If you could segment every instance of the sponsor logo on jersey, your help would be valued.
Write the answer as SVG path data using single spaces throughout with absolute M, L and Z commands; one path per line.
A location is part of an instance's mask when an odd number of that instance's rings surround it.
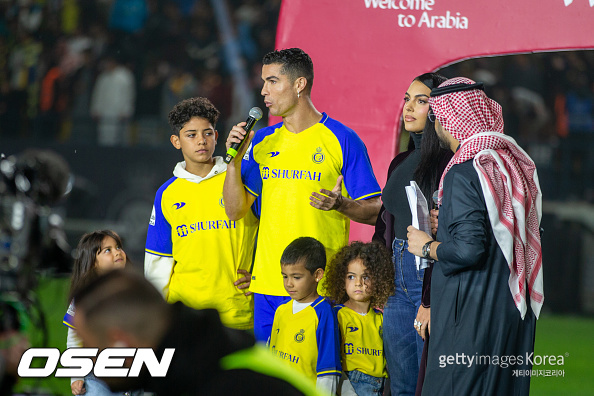
M 271 179 L 306 180 L 310 180 L 321 181 L 321 172 L 313 172 L 306 170 L 292 170 L 276 168 L 271 169 L 268 167 L 263 167 L 261 171 L 261 176 L 263 180 Z
M 251 142 L 246 152 L 243 157 L 243 160 L 249 160 L 252 147 L 252 143 Z
M 346 328 L 350 331 L 348 332 L 354 332 L 358 330 L 358 327 L 352 327 L 350 326 Z
M 176 230 L 179 237 L 184 237 L 188 235 L 188 229 L 186 225 L 183 225 L 176 227 Z
M 353 354 L 354 350 L 354 346 L 353 343 L 345 343 L 344 345 L 344 349 L 345 355 L 349 355 Z
M 356 353 L 360 355 L 379 356 L 383 356 L 383 350 L 381 349 L 377 349 L 361 347 L 357 347 L 359 348 L 356 348 Z
M 173 206 L 174 206 L 176 210 L 181 208 L 185 206 L 187 204 L 184 202 L 180 202 L 178 203 L 174 203 Z
M 275 151 L 267 153 L 269 154 L 271 158 L 274 157 L 278 156 L 281 153 L 277 151 Z
M 304 329 L 301 329 L 294 337 L 295 341 L 298 343 L 302 343 L 304 340 Z
M 383 350 L 381 349 L 377 349 L 361 347 L 355 347 L 353 343 L 345 343 L 344 346 L 344 351 L 345 355 L 351 355 L 355 354 L 358 355 L 379 356 L 383 356 Z
M 236 229 L 236 222 L 228 219 L 222 220 L 212 220 L 195 222 L 188 225 L 184 224 L 176 227 L 176 230 L 179 237 L 184 237 L 195 232 L 202 231 L 232 229 Z
M 219 199 L 219 204 L 221 207 L 225 208 L 224 199 L 222 194 L 221 197 Z
M 149 222 L 150 227 L 151 226 L 155 226 L 156 220 L 156 213 L 154 205 L 153 206 Z
M 300 357 L 295 355 L 292 355 L 288 353 L 278 350 L 275 349 L 277 348 L 273 345 L 271 349 L 274 355 L 284 360 L 287 360 L 293 363 L 298 364 Z
M 315 152 L 312 156 L 312 161 L 315 163 L 319 164 L 323 162 L 325 158 L 325 156 L 322 152 L 322 148 L 321 147 L 317 147 L 316 150 L 316 154 Z

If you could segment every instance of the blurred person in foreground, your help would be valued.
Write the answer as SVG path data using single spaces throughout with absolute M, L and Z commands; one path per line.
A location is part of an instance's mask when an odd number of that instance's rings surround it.
M 0 301 L 0 396 L 13 395 L 12 388 L 18 382 L 17 368 L 22 355 L 30 346 L 29 342 L 22 328 L 21 321 L 19 318 L 19 312 L 13 303 L 6 301 Z
M 176 348 L 165 377 L 151 377 L 145 366 L 137 378 L 102 378 L 114 391 L 140 387 L 161 395 L 301 395 L 319 395 L 312 384 L 300 374 L 277 360 L 261 346 L 255 346 L 254 337 L 244 331 L 227 328 L 222 325 L 216 311 L 212 309 L 196 310 L 187 307 L 180 302 L 171 305 L 165 302 L 159 292 L 141 274 L 125 269 L 118 269 L 101 276 L 75 294 L 77 313 L 74 319 L 78 333 L 86 347 L 96 347 L 101 350 L 108 347 L 152 348 L 159 361 L 166 348 Z M 126 358 L 126 368 L 132 363 Z
M 534 163 L 512 138 L 503 134 L 502 106 L 485 95 L 482 84 L 466 78 L 453 78 L 432 90 L 429 102 L 436 119 L 435 129 L 441 142 L 455 153 L 445 170 L 440 183 L 438 202 L 440 206 L 436 242 L 428 234 L 408 226 L 409 251 L 415 255 L 434 260 L 431 290 L 431 338 L 423 395 L 523 395 L 529 393 L 530 377 L 519 375 L 517 370 L 531 369 L 531 363 L 527 358 L 534 351 L 535 325 L 543 303 L 542 258 L 540 233 L 541 193 Z

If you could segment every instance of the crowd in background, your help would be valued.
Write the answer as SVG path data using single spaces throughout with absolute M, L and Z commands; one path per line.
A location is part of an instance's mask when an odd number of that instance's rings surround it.
M 237 101 L 230 75 L 232 64 L 223 48 L 211 1 L 205 0 L 90 0 L 83 3 L 73 0 L 0 0 L 0 119 L 0 139 L 26 139 L 122 146 L 141 145 L 157 146 L 168 143 L 169 131 L 166 122 L 167 112 L 181 99 L 197 95 L 208 97 L 222 113 L 219 130 L 224 131 L 245 115 L 237 113 Z M 594 51 L 570 51 L 474 59 L 449 66 L 440 72 L 449 77 L 461 75 L 485 82 L 490 96 L 503 104 L 506 133 L 516 138 L 529 152 L 539 167 L 548 199 L 564 198 L 594 200 L 594 160 L 589 149 L 594 140 Z M 281 0 L 226 0 L 254 103 L 259 101 L 261 57 L 273 48 Z
M 0 140 L 45 141 L 110 146 L 164 146 L 170 151 L 167 114 L 174 104 L 187 97 L 207 96 L 222 113 L 218 129 L 226 132 L 230 126 L 245 116 L 236 117 L 230 60 L 226 58 L 210 0 L 0 0 Z M 594 51 L 568 51 L 474 59 L 452 65 L 440 71 L 447 77 L 466 76 L 485 83 L 487 94 L 503 105 L 506 134 L 516 138 L 536 162 L 546 201 L 584 200 L 594 204 Z M 563 313 L 569 305 L 576 312 L 582 311 L 581 284 L 591 284 L 592 275 L 580 273 L 578 269 L 587 260 L 581 257 L 585 231 L 572 221 L 546 227 L 544 238 L 556 243 L 544 243 L 545 256 L 551 265 L 545 281 L 556 286 L 548 296 L 549 306 Z M 261 57 L 273 49 L 281 0 L 226 0 L 255 102 L 259 104 Z M 149 212 L 141 210 L 141 222 L 146 225 Z M 131 190 L 143 190 L 132 184 Z M 563 251 L 556 246 L 570 246 Z M 567 296 L 568 289 L 576 295 Z M 148 178 L 136 178 L 142 183 Z
M 88 0 L 83 3 L 75 0 L 2 0 L 0 4 L 0 72 L 0 137 L 83 142 L 105 145 L 161 144 L 168 141 L 167 112 L 181 99 L 194 96 L 208 96 L 222 113 L 223 126 L 233 110 L 233 91 L 230 82 L 230 61 L 223 50 L 210 0 Z M 255 95 L 260 92 L 259 62 L 264 54 L 273 50 L 280 0 L 227 0 L 242 59 Z
M 465 76 L 485 83 L 486 90 L 492 98 L 502 104 L 505 123 L 505 133 L 515 138 L 521 146 L 525 148 L 537 164 L 545 199 L 552 200 L 564 199 L 594 201 L 594 158 L 591 151 L 594 143 L 594 51 L 569 51 L 473 59 L 450 66 L 440 71 L 448 77 Z

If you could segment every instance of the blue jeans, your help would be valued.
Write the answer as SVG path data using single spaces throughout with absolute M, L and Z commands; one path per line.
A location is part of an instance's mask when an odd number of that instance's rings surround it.
M 408 252 L 408 242 L 397 238 L 393 242 L 393 260 L 395 268 L 395 294 L 390 296 L 384 309 L 383 320 L 383 330 L 384 348 L 387 364 L 387 368 L 390 379 L 390 387 L 392 396 L 405 395 L 415 395 L 417 380 L 423 348 L 423 340 L 418 334 L 413 325 L 421 302 L 424 269 L 416 271 L 415 256 Z
M 109 388 L 106 383 L 94 376 L 91 371 L 84 379 L 84 386 L 86 390 L 85 396 L 140 396 L 144 395 L 144 392 L 139 390 L 126 392 L 112 392 Z
M 384 387 L 384 378 L 380 378 L 372 376 L 356 370 L 354 370 L 346 373 L 348 377 L 350 382 L 358 396 L 382 396 Z

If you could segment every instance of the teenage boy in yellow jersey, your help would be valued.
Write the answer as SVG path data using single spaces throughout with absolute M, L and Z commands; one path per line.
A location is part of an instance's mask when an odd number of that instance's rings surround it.
M 365 145 L 354 131 L 315 108 L 310 98 L 313 80 L 313 64 L 309 56 L 299 48 L 270 52 L 263 59 L 262 77 L 264 84 L 261 93 L 272 116 L 282 116 L 283 122 L 260 130 L 245 139 L 254 136 L 249 149 L 246 141 L 239 153 L 229 165 L 225 180 L 224 193 L 227 214 L 230 219 L 237 220 L 248 214 L 255 199 L 261 195 L 261 216 L 254 270 L 250 290 L 255 293 L 254 331 L 257 339 L 264 342 L 268 339 L 276 307 L 288 299 L 279 273 L 276 269 L 284 247 L 299 236 L 311 236 L 322 242 L 326 249 L 327 257 L 331 257 L 348 242 L 350 220 L 373 225 L 379 211 L 381 190 L 374 176 Z M 244 123 L 240 123 L 229 132 L 227 147 L 245 137 Z
M 169 114 L 169 123 L 173 131 L 170 140 L 174 147 L 182 152 L 184 161 L 177 164 L 173 172 L 174 176 L 161 186 L 157 192 L 149 225 L 145 253 L 145 276 L 161 291 L 168 302 L 180 301 L 193 309 L 213 308 L 218 309 L 223 325 L 239 329 L 249 329 L 253 327 L 253 306 L 252 297 L 245 293 L 250 281 L 249 271 L 252 261 L 258 221 L 251 210 L 240 220 L 231 220 L 226 216 L 222 192 L 226 165 L 221 157 L 213 157 L 218 134 L 214 128 L 220 113 L 207 98 L 191 98 L 178 103 Z
M 317 287 L 323 277 L 326 264 L 326 256 L 324 246 L 312 237 L 301 237 L 290 243 L 283 252 L 280 263 L 284 287 L 292 300 L 279 306 L 275 313 L 269 346 L 274 355 L 288 363 L 292 367 L 303 373 L 315 383 L 318 390 L 335 396 L 341 372 L 341 360 L 339 348 L 339 333 L 336 318 L 328 301 L 318 294 Z

